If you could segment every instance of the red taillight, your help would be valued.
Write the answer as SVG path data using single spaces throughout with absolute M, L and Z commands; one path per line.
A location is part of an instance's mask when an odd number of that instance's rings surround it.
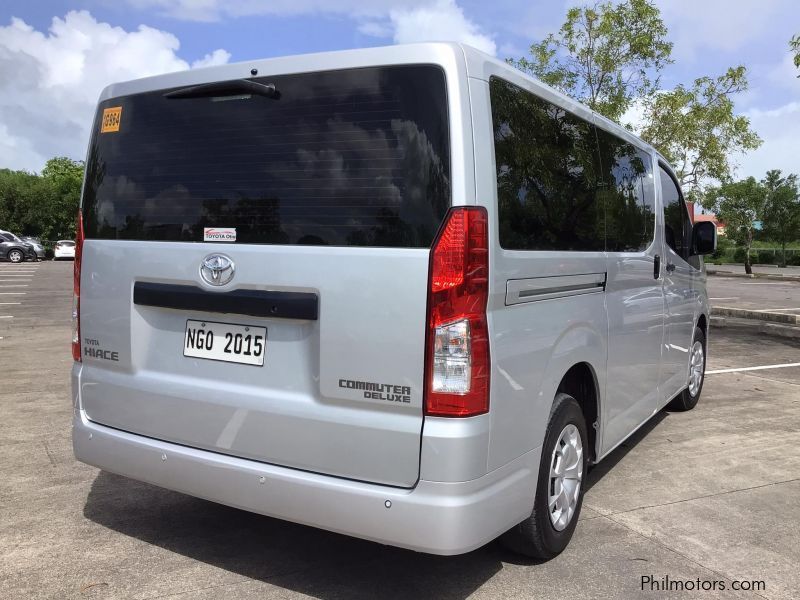
M 426 364 L 425 413 L 434 416 L 466 417 L 486 413 L 489 408 L 489 347 L 486 311 L 488 296 L 488 221 L 485 209 L 478 207 L 457 207 L 450 210 L 431 251 L 428 300 Z
M 80 210 L 77 215 L 74 266 L 73 291 L 73 300 L 72 323 L 73 327 L 72 344 L 72 356 L 75 361 L 81 361 L 80 326 L 80 287 L 81 265 L 82 249 L 84 238 L 84 233 L 82 221 L 82 215 Z

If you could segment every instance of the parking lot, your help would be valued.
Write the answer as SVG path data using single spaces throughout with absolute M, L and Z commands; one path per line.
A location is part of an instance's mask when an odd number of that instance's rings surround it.
M 494 543 L 462 557 L 434 557 L 379 545 L 243 512 L 102 472 L 73 460 L 70 437 L 71 405 L 68 376 L 72 361 L 70 351 L 71 263 L 0 263 L 0 399 L 3 417 L 0 440 L 0 598 L 327 598 L 625 598 L 629 597 L 796 598 L 800 587 L 800 366 L 780 366 L 800 362 L 800 342 L 725 330 L 711 331 L 709 372 L 700 405 L 689 413 L 659 412 L 642 430 L 590 473 L 582 515 L 571 545 L 561 556 L 542 565 L 519 559 Z M 698 593 L 641 591 L 642 576 L 654 579 L 720 581 L 726 588 Z M 711 296 L 748 298 L 781 289 L 754 285 L 752 291 L 736 279 L 734 288 L 714 285 Z M 795 284 L 780 302 L 800 305 L 800 284 Z M 758 591 L 730 591 L 734 581 L 757 587 Z M 739 371 L 760 365 L 779 368 Z

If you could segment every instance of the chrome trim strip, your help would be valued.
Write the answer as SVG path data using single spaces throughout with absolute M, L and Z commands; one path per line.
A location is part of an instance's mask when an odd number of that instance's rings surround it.
M 605 290 L 606 278 L 606 273 L 590 273 L 576 275 L 554 276 L 508 280 L 507 285 L 505 304 L 509 305 L 586 294 L 601 293 Z

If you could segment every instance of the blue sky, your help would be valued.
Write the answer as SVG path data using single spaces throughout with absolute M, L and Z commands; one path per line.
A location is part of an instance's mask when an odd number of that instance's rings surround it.
M 94 100 L 102 87 L 114 80 L 230 61 L 432 39 L 458 39 L 503 57 L 523 55 L 530 43 L 559 28 L 567 8 L 580 2 L 529 0 L 260 0 L 55 0 L 42 2 L 4 0 L 0 13 L 0 167 L 40 170 L 44 160 L 55 153 L 80 158 L 84 155 Z M 800 173 L 800 97 L 800 85 L 788 51 L 788 39 L 800 31 L 796 0 L 656 0 L 670 31 L 675 63 L 663 72 L 662 87 L 669 88 L 699 76 L 720 74 L 730 65 L 745 64 L 750 72 L 750 90 L 737 99 L 737 109 L 748 115 L 765 142 L 761 149 L 745 157 L 737 157 L 740 176 L 752 175 L 761 178 L 768 167 Z

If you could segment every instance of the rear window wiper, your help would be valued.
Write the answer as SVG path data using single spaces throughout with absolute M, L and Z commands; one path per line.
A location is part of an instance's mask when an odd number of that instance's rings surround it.
M 227 96 L 240 95 L 258 95 L 273 99 L 280 99 L 280 93 L 276 88 L 274 84 L 263 84 L 245 79 L 233 80 L 203 84 L 184 88 L 165 93 L 164 97 L 168 99 L 180 99 Z

